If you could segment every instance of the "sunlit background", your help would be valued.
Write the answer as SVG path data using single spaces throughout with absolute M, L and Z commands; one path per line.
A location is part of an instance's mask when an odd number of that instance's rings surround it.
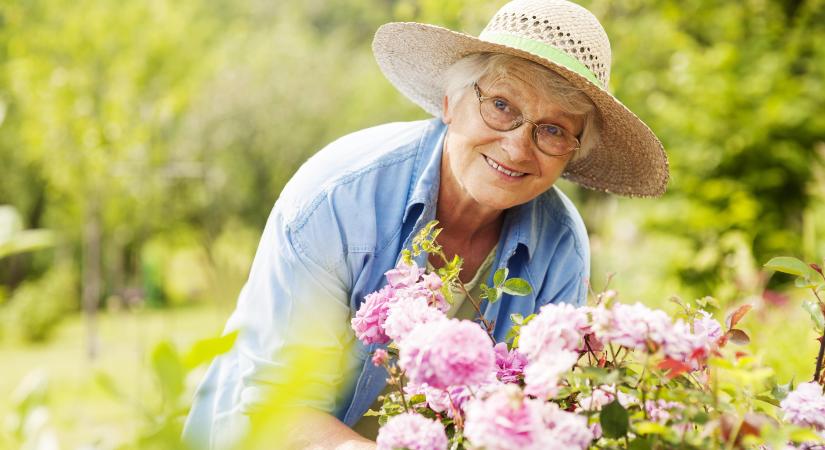
M 194 385 L 204 370 L 187 359 L 194 341 L 219 335 L 245 278 L 265 220 L 282 187 L 306 158 L 340 135 L 383 122 L 426 118 L 426 114 L 396 92 L 380 73 L 369 50 L 372 34 L 379 25 L 392 20 L 429 22 L 477 34 L 502 2 L 459 0 L 29 0 L 0 2 L 0 252 L 0 448 L 161 448 L 178 434 Z M 743 324 L 752 336 L 751 350 L 775 368 L 780 381 L 810 378 L 816 349 L 809 317 L 799 306 L 808 293 L 794 289 L 788 277 L 772 277 L 760 268 L 772 256 L 789 255 L 823 263 L 825 244 L 825 1 L 594 0 L 581 2 L 603 21 L 613 44 L 612 92 L 657 132 L 669 154 L 672 177 L 667 194 L 661 199 L 622 199 L 559 183 L 580 208 L 591 234 L 593 290 L 616 289 L 623 302 L 638 301 L 672 310 L 671 298 L 715 297 L 723 307 L 714 314 L 721 320 L 732 305 L 748 302 L 756 309 Z

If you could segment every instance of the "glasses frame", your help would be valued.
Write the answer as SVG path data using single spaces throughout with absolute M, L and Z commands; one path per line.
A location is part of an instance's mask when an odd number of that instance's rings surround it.
M 479 103 L 479 114 L 486 126 L 493 130 L 503 132 L 508 132 L 517 129 L 525 123 L 533 124 L 533 129 L 531 135 L 531 140 L 535 146 L 542 154 L 553 157 L 563 157 L 580 149 L 580 143 L 579 138 L 574 135 L 565 128 L 557 124 L 551 123 L 538 123 L 526 118 L 519 108 L 515 107 L 519 112 L 519 117 L 509 129 L 500 129 L 493 126 L 489 123 L 482 112 L 482 105 L 485 101 L 497 99 L 503 100 L 512 105 L 510 101 L 505 98 L 496 96 L 484 96 L 477 82 L 472 85 Z M 574 144 L 569 150 L 563 153 L 550 153 L 542 149 L 538 144 L 537 135 L 538 129 L 543 126 L 552 126 L 560 128 L 565 134 L 571 138 Z

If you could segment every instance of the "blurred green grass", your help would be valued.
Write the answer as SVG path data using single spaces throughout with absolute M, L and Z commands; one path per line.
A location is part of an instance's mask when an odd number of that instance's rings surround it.
M 93 362 L 86 355 L 86 330 L 80 315 L 73 315 L 57 330 L 54 338 L 42 345 L 24 344 L 7 339 L 0 343 L 0 361 L 5 361 L 0 378 L 0 420 L 9 416 L 13 409 L 14 391 L 28 374 L 41 369 L 49 378 L 49 394 L 47 405 L 62 448 L 113 448 L 119 444 L 132 441 L 142 422 L 136 405 L 117 400 L 103 389 L 96 381 L 96 373 L 104 372 L 112 377 L 121 391 L 140 406 L 159 402 L 159 391 L 152 377 L 147 355 L 154 345 L 163 340 L 168 340 L 180 348 L 187 348 L 197 340 L 219 335 L 228 315 L 228 310 L 210 305 L 168 310 L 148 310 L 133 312 L 102 313 L 98 318 L 100 353 Z M 192 372 L 188 380 L 189 390 L 193 389 L 206 368 Z

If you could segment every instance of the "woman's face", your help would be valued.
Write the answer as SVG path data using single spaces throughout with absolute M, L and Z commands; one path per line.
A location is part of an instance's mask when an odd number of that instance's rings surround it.
M 503 132 L 490 129 L 480 116 L 478 99 L 471 88 L 452 106 L 445 97 L 444 120 L 448 127 L 445 145 L 445 160 L 442 176 L 457 184 L 461 193 L 467 195 L 481 206 L 498 210 L 503 210 L 529 201 L 549 189 L 560 176 L 573 153 L 557 157 L 546 155 L 538 150 L 532 139 L 533 126 L 527 123 L 514 130 Z M 515 75 L 503 77 L 481 79 L 478 84 L 485 97 L 501 97 L 520 110 L 525 117 L 537 123 L 551 123 L 560 125 L 576 135 L 582 132 L 583 119 L 567 113 L 551 101 L 546 94 L 532 87 Z

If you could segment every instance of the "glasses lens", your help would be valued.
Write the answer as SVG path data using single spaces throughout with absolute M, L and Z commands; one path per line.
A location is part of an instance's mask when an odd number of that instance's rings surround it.
M 521 116 L 521 112 L 509 103 L 506 99 L 495 97 L 484 99 L 480 105 L 480 111 L 483 119 L 488 126 L 499 131 L 508 131 L 516 127 L 520 124 Z
M 536 127 L 534 135 L 537 147 L 543 152 L 552 155 L 562 155 L 571 152 L 577 145 L 576 140 L 560 126 L 553 124 L 541 124 Z

